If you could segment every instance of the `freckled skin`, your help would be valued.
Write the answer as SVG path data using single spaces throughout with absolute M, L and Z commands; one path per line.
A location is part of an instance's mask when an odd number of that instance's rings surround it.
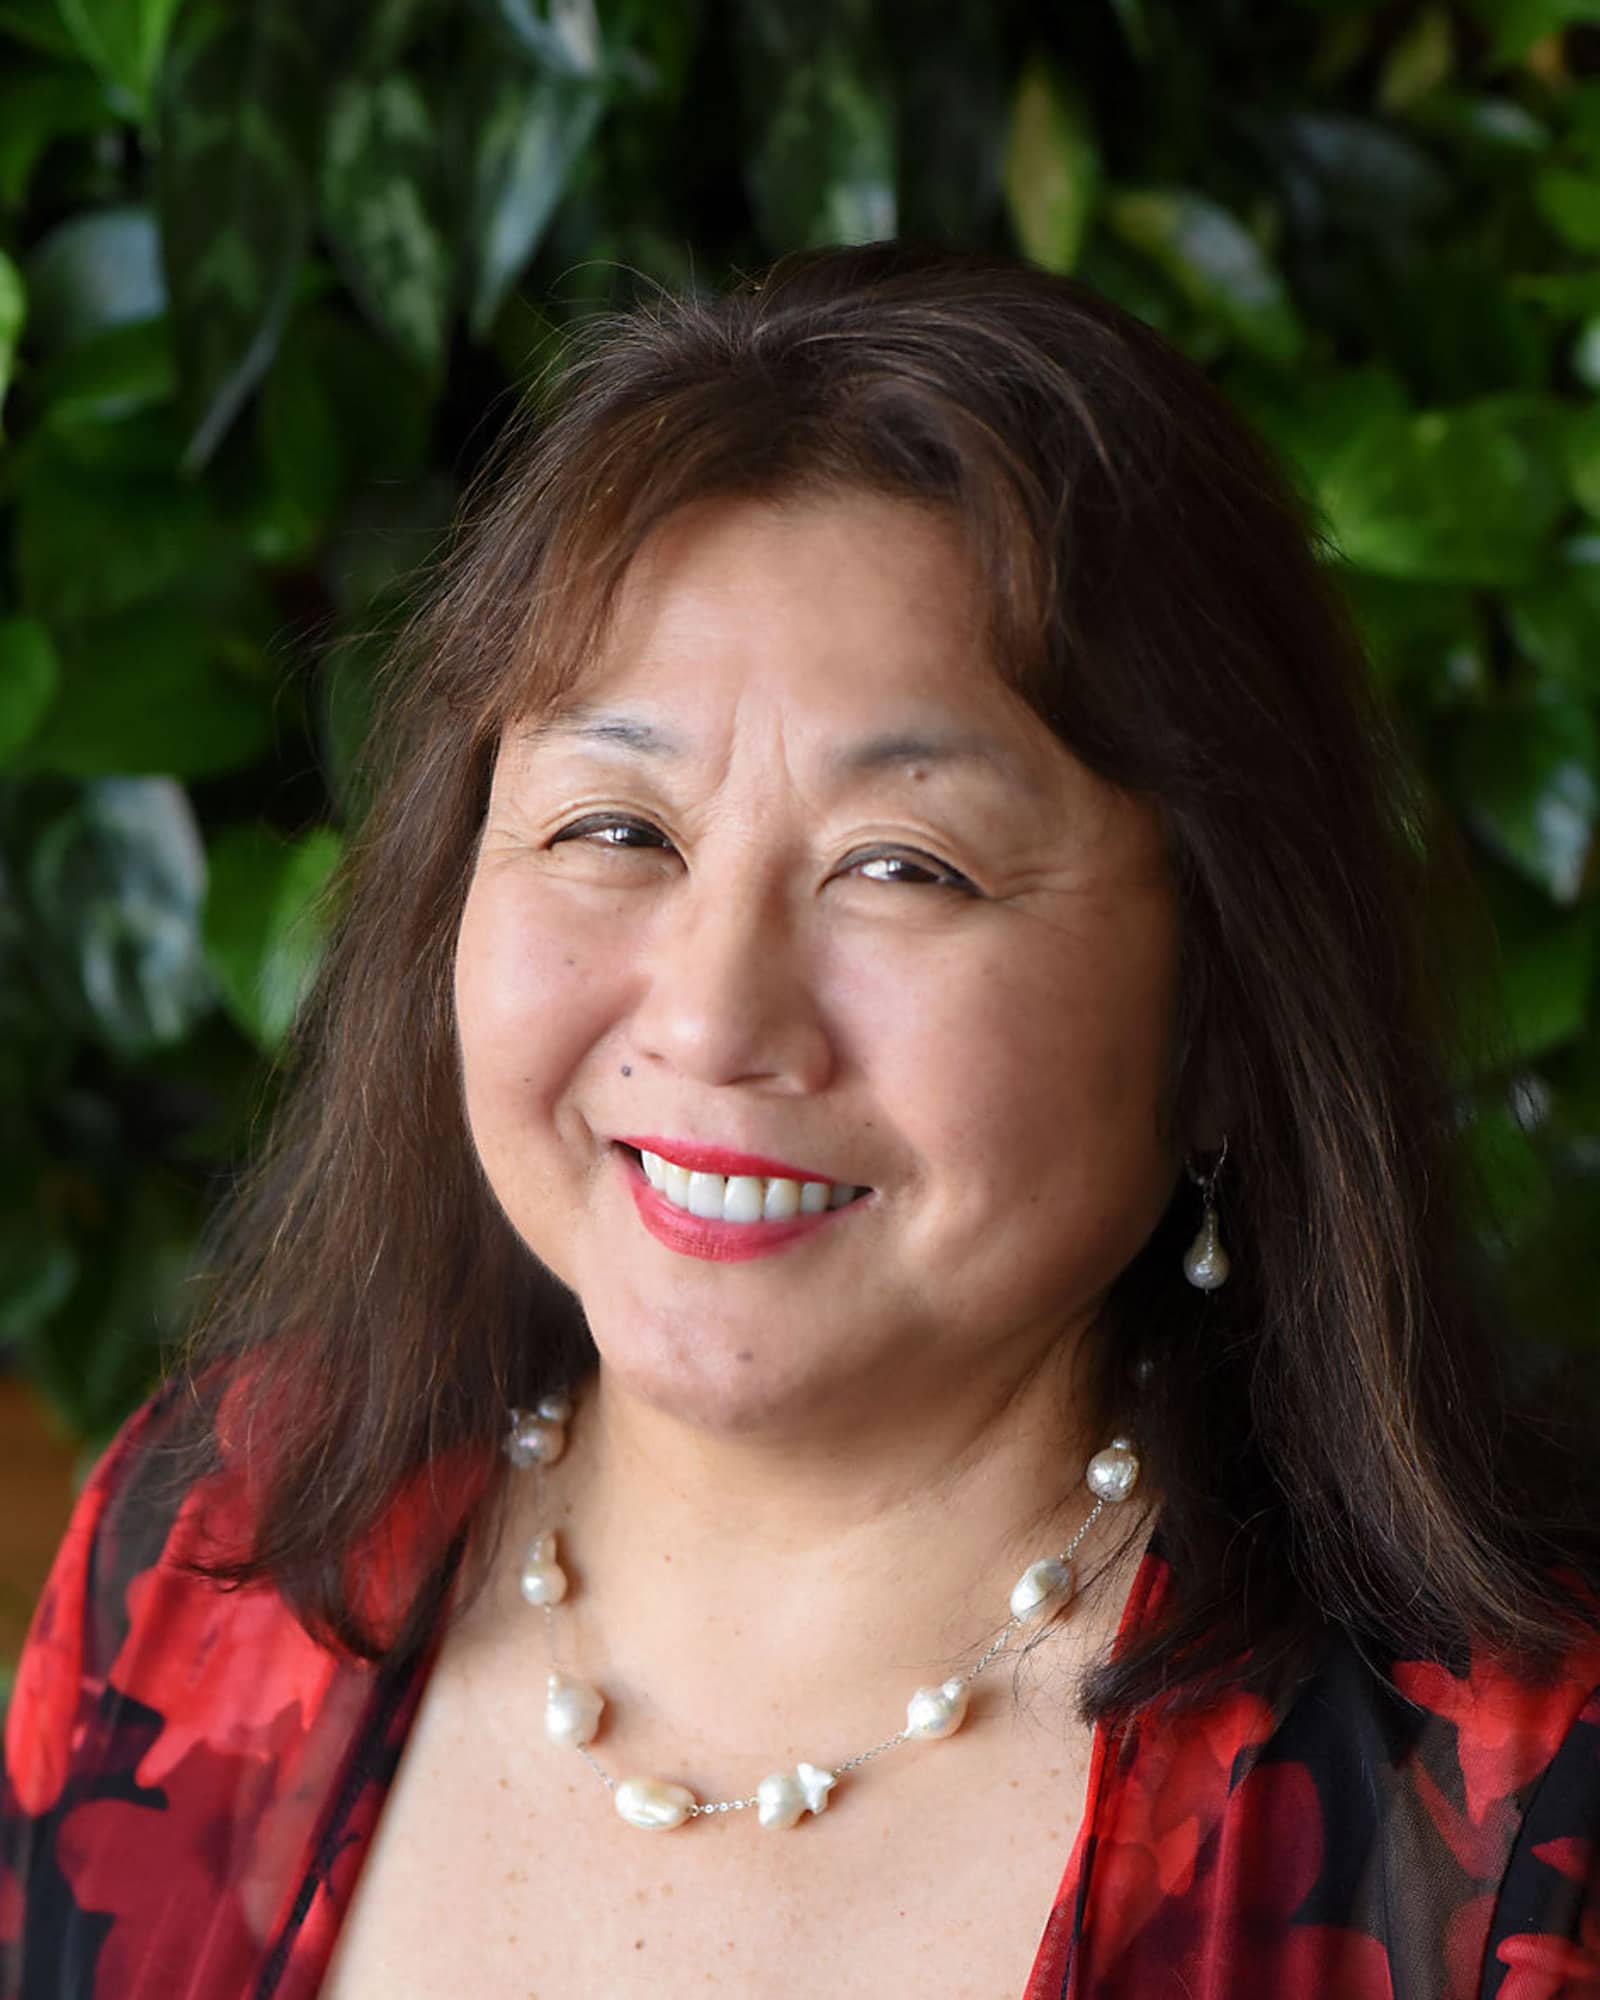
M 578 1293 L 613 1383 L 662 1411 L 730 1435 L 903 1418 L 932 1383 L 962 1379 L 998 1395 L 1092 1312 L 1162 1212 L 1179 1156 L 1157 1117 L 1174 1015 L 1176 902 L 1155 815 L 1094 777 L 1001 682 L 985 658 L 976 585 L 955 528 L 905 503 L 852 495 L 781 508 L 746 501 L 700 505 L 675 516 L 636 559 L 583 701 L 673 730 L 687 751 L 669 762 L 614 742 L 512 737 L 502 747 L 459 942 L 456 985 L 467 1115 L 490 1185 L 519 1234 Z M 678 1255 L 642 1230 L 609 1139 L 644 1130 L 775 1155 L 874 1191 L 862 1210 L 776 1257 L 720 1266 Z M 836 744 L 912 729 L 975 731 L 1002 746 L 1021 782 L 921 759 L 836 784 L 827 761 Z M 565 833 L 598 819 L 636 821 L 643 834 Z M 973 888 L 948 887 L 928 871 L 953 870 Z

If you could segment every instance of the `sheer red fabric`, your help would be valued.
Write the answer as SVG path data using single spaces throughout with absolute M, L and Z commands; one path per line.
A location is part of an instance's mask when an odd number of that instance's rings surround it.
M 1277 1704 L 1237 1691 L 1189 1714 L 1146 1713 L 1131 1729 L 1097 1737 L 1083 1825 L 1044 1928 L 1024 2000 L 1221 2000 L 1260 1994 L 1373 2000 L 1600 2000 L 1600 1640 L 1577 1644 L 1560 1672 L 1543 1680 L 1482 1658 L 1466 1673 L 1404 1660 L 1380 1675 L 1347 1644 L 1332 1642 L 1314 1674 Z M 384 1669 L 359 1665 L 314 1643 L 271 1590 L 220 1592 L 175 1565 L 242 1502 L 223 1474 L 174 1499 L 158 1476 L 174 1404 L 159 1397 L 128 1424 L 85 1487 L 34 1620 L 7 1718 L 0 1814 L 0 1997 L 9 2000 L 303 2000 L 318 1991 L 432 1664 L 434 1648 Z M 1124 1620 L 1125 1634 L 1153 1615 L 1169 1577 L 1155 1552 L 1144 1558 Z

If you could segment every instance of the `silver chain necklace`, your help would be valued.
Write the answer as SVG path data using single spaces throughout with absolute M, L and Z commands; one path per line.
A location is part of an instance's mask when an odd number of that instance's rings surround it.
M 804 1762 L 768 1774 L 748 1797 L 700 1800 L 682 1784 L 649 1776 L 612 1777 L 591 1751 L 607 1702 L 596 1686 L 558 1665 L 556 1608 L 568 1595 L 568 1579 L 559 1562 L 555 1529 L 542 1526 L 531 1543 L 520 1573 L 523 1599 L 543 1612 L 549 1653 L 544 1725 L 550 1742 L 576 1749 L 611 1795 L 616 1811 L 629 1825 L 646 1830 L 670 1829 L 696 1818 L 754 1810 L 761 1827 L 785 1830 L 822 1811 L 839 1779 L 908 1742 L 940 1740 L 956 1733 L 967 1716 L 971 1687 L 1019 1633 L 1039 1629 L 1066 1609 L 1078 1589 L 1074 1556 L 1106 1508 L 1126 1501 L 1138 1482 L 1140 1461 L 1129 1439 L 1119 1436 L 1090 1459 L 1084 1475 L 1094 1505 L 1063 1550 L 1029 1563 L 1010 1593 L 1007 1617 L 975 1663 L 963 1673 L 915 1691 L 909 1699 L 904 1727 L 875 1745 L 828 1766 Z M 562 1456 L 573 1405 L 569 1395 L 543 1397 L 532 1412 L 512 1410 L 505 1450 L 513 1465 L 536 1473 L 540 1515 L 545 1513 L 544 1471 Z

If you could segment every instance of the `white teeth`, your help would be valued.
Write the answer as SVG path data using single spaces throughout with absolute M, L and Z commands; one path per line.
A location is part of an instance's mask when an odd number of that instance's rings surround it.
M 763 1215 L 765 1219 L 788 1219 L 800 1212 L 800 1183 L 792 1179 L 777 1178 L 764 1181 Z
M 725 1176 L 687 1170 L 642 1149 L 639 1157 L 647 1180 L 673 1204 L 701 1218 L 740 1223 L 786 1219 L 798 1214 L 818 1214 L 847 1204 L 858 1192 L 853 1185 L 750 1176 Z
M 723 1218 L 729 1221 L 742 1223 L 760 1220 L 763 1214 L 763 1183 L 761 1177 L 735 1176 L 728 1179 L 722 1210 Z
M 703 1219 L 721 1219 L 723 1212 L 727 1180 L 723 1176 L 694 1171 L 689 1174 L 688 1207 L 691 1213 Z

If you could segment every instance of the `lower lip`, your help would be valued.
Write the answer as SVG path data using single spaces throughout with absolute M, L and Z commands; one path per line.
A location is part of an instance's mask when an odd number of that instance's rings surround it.
M 647 1179 L 638 1160 L 629 1151 L 617 1149 L 627 1182 L 642 1223 L 656 1239 L 678 1253 L 711 1261 L 741 1261 L 771 1254 L 836 1222 L 863 1206 L 868 1197 L 859 1196 L 845 1207 L 778 1220 L 740 1224 L 697 1217 L 669 1202 Z

